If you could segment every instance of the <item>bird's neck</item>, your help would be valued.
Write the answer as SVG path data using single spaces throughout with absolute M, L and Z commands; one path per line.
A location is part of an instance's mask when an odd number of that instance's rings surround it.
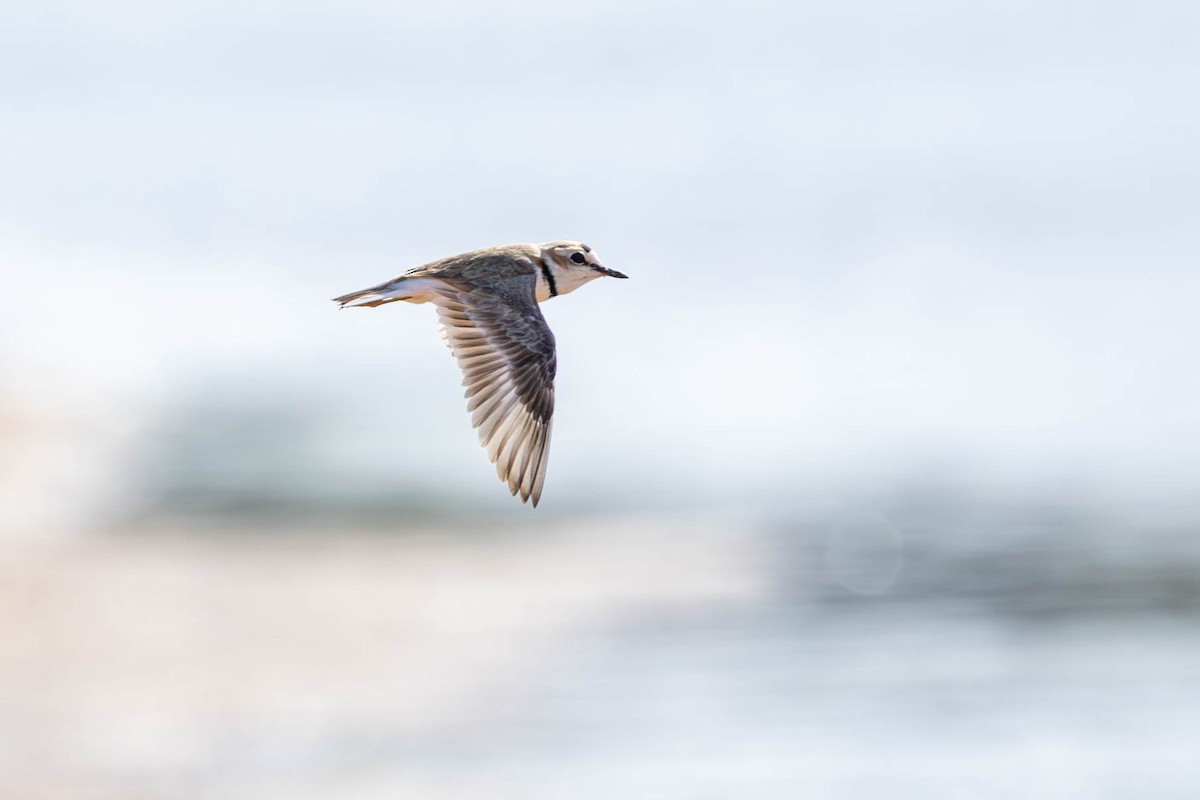
M 538 262 L 538 268 L 536 276 L 535 298 L 539 304 L 561 293 L 559 286 L 559 275 L 555 273 L 558 268 L 551 258 L 545 257 Z

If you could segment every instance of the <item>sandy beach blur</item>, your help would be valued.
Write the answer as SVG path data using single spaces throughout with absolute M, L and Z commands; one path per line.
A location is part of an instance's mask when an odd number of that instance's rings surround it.
M 410 749 L 466 759 L 460 752 L 494 739 L 499 747 L 528 725 L 535 700 L 608 631 L 631 618 L 672 616 L 745 604 L 757 594 L 751 556 L 709 525 L 630 520 L 602 526 L 550 526 L 536 531 L 424 528 L 403 532 L 328 530 L 157 527 L 5 558 L 0 564 L 0 598 L 5 634 L 0 650 L 1 787 L 6 797 L 86 797 L 317 796 L 331 780 L 369 792 L 380 771 L 404 783 L 377 796 L 436 796 L 443 768 L 401 754 Z M 685 535 L 697 544 L 681 554 L 674 544 Z

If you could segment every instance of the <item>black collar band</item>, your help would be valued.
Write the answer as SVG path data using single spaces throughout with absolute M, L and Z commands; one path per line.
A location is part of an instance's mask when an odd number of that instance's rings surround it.
M 550 297 L 556 297 L 558 293 L 555 279 L 550 268 L 544 259 L 540 259 L 539 262 L 541 273 L 548 285 Z

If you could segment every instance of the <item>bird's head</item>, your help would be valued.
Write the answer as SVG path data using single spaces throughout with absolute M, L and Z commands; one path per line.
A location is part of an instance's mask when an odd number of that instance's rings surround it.
M 624 279 L 629 277 L 622 273 L 605 267 L 598 259 L 590 247 L 579 242 L 567 241 L 557 241 L 539 245 L 542 257 L 542 276 L 539 276 L 539 290 L 544 279 L 554 290 L 547 292 L 548 296 L 567 293 L 598 277 L 606 276 Z

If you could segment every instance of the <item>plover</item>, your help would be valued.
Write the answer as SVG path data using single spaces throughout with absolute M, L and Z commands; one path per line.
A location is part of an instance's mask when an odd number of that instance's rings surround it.
M 628 278 L 623 274 L 602 265 L 589 246 L 573 241 L 557 241 L 541 244 L 515 244 L 478 250 L 428 263 L 380 285 L 334 298 L 343 307 L 373 307 L 397 301 L 436 304 L 440 321 L 439 328 L 463 372 L 469 411 L 481 442 L 510 493 L 538 505 L 544 484 L 552 425 L 556 365 L 555 340 L 537 304 L 568 293 L 601 276 Z

